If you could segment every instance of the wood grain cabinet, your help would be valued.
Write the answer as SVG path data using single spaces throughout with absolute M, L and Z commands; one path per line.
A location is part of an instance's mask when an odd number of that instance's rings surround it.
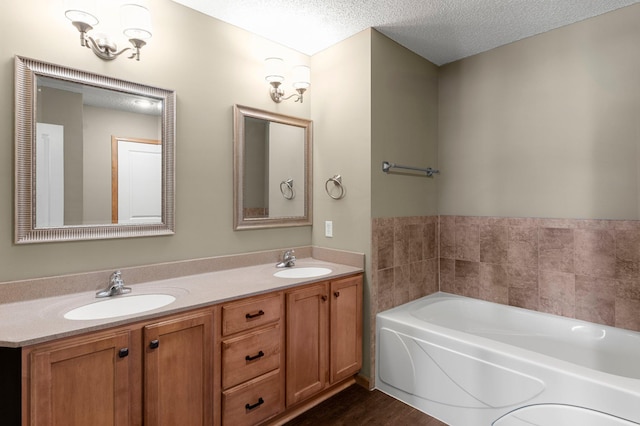
M 242 426 L 258 424 L 284 411 L 284 334 L 282 324 L 284 319 L 283 302 L 283 294 L 278 292 L 267 295 L 240 300 L 222 306 L 221 378 L 222 396 L 222 425 Z
M 129 371 L 132 364 L 129 353 L 130 338 L 128 330 L 102 334 L 87 338 L 71 339 L 56 343 L 37 346 L 29 355 L 29 369 L 30 385 L 27 391 L 30 399 L 29 412 L 29 423 L 23 420 L 23 424 L 39 425 L 96 426 L 126 426 L 130 424 L 130 396 Z
M 213 311 L 209 309 L 170 317 L 159 321 L 127 326 L 110 331 L 93 333 L 85 336 L 59 340 L 26 348 L 23 363 L 26 367 L 27 386 L 23 394 L 28 402 L 28 419 L 23 419 L 23 425 L 108 426 L 150 425 L 188 425 L 201 426 L 214 424 L 212 380 L 213 374 Z
M 165 426 L 200 426 L 213 424 L 213 318 L 212 311 L 203 311 L 188 315 L 183 315 L 144 326 L 143 333 L 145 345 L 144 350 L 144 425 Z
M 317 394 L 329 386 L 354 375 L 361 368 L 362 356 L 362 276 L 360 275 L 311 285 L 287 292 L 286 304 L 287 323 L 286 332 L 286 399 L 287 407 L 294 405 Z

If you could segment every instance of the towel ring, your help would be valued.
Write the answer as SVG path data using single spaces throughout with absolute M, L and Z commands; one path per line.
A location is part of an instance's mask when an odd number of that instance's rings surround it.
M 289 179 L 281 182 L 280 185 L 280 190 L 284 198 L 288 200 L 292 200 L 295 196 L 295 193 L 293 187 L 293 179 L 291 178 Z
M 338 200 L 343 198 L 346 194 L 344 186 L 343 187 L 341 175 L 337 174 L 327 180 L 325 184 L 325 189 L 328 195 L 333 199 Z M 331 192 L 329 188 L 329 183 L 333 181 L 334 187 L 340 188 L 340 192 L 338 195 L 334 196 Z

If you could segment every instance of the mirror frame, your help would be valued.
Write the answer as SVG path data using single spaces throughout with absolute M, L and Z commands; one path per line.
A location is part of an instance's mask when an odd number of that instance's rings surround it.
M 174 91 L 131 82 L 23 57 L 15 56 L 15 203 L 15 244 L 71 241 L 169 235 L 175 234 L 175 113 L 176 95 Z M 163 101 L 162 122 L 162 205 L 161 210 L 162 222 L 150 224 L 123 224 L 76 225 L 57 227 L 35 228 L 35 148 L 35 134 L 37 103 L 37 80 L 39 76 L 52 78 L 130 94 L 154 98 Z
M 304 226 L 312 226 L 312 160 L 313 138 L 313 124 L 311 120 L 279 114 L 240 105 L 234 105 L 233 109 L 234 125 L 234 219 L 233 230 Z M 245 139 L 244 121 L 248 117 L 303 128 L 305 137 L 304 156 L 304 174 L 305 178 L 303 203 L 305 213 L 301 216 L 265 218 L 246 218 L 243 213 L 244 199 L 243 193 L 244 183 Z

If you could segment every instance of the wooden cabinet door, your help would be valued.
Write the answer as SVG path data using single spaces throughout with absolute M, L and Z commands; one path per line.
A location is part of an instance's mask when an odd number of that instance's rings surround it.
M 287 407 L 303 400 L 324 388 L 327 381 L 328 335 L 328 286 L 326 282 L 297 290 L 294 290 L 287 294 L 286 317 L 286 400 Z
M 330 335 L 330 382 L 334 383 L 353 375 L 360 370 L 362 363 L 362 276 L 355 276 L 331 282 Z
M 144 374 L 144 425 L 190 426 L 195 425 L 200 426 L 213 424 L 213 314 L 210 310 L 174 318 L 144 327 L 143 333 L 145 345 Z
M 128 352 L 129 342 L 129 331 L 122 331 L 111 334 L 103 334 L 93 338 L 75 339 L 34 349 L 29 356 L 30 364 L 30 408 L 29 413 L 31 425 L 99 426 L 130 425 L 130 401 L 129 370 L 130 364 Z

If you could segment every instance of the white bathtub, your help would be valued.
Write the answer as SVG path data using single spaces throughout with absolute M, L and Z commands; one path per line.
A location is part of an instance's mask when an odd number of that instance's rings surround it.
M 378 314 L 376 318 L 377 337 L 376 388 L 452 426 L 607 426 L 640 425 L 640 333 L 615 328 L 444 293 L 438 293 Z

